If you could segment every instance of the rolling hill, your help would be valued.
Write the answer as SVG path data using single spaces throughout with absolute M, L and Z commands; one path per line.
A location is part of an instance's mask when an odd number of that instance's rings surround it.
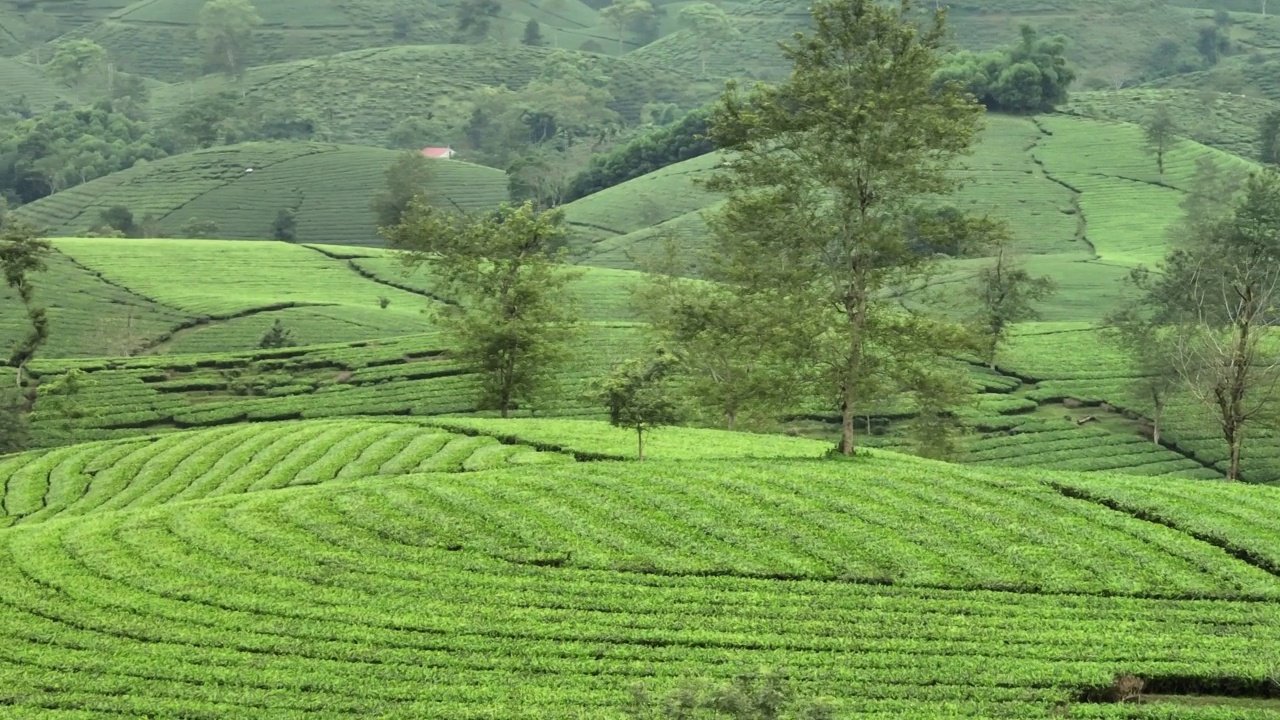
M 1161 40 L 1174 40 L 1193 56 L 1196 31 L 1192 11 L 1157 6 L 1149 3 L 1098 0 L 954 0 L 946 4 L 952 41 L 960 48 L 982 50 L 1013 44 L 1019 39 L 1019 27 L 1026 22 L 1045 35 L 1064 34 L 1071 40 L 1068 56 L 1078 65 L 1084 77 L 1105 81 L 1118 77 L 1135 80 Z M 784 0 L 748 0 L 725 8 L 736 35 L 714 45 L 707 62 L 708 71 L 716 76 L 781 79 L 790 69 L 776 45 L 811 26 L 807 7 Z M 688 31 L 677 31 L 627 55 L 632 58 L 672 68 L 697 68 L 701 62 L 697 38 Z M 920 3 L 921 12 L 932 12 L 933 4 Z
M 0 666 L 11 710 L 27 715 L 95 717 L 140 714 L 299 717 L 424 716 L 534 718 L 622 718 L 635 684 L 662 695 L 696 678 L 720 682 L 760 668 L 778 668 L 804 697 L 825 697 L 838 718 L 1041 717 L 1223 719 L 1275 718 L 1263 696 L 1280 632 L 1275 540 L 1267 520 L 1278 499 L 1275 489 L 1225 485 L 1206 498 L 1185 481 L 1169 481 L 1153 496 L 1133 479 L 981 471 L 881 454 L 850 463 L 742 459 L 754 436 L 660 431 L 670 460 L 589 463 L 416 424 L 350 420 L 342 423 L 284 423 L 79 446 L 3 460 L 5 512 L 17 525 L 0 531 L 0 628 L 6 660 Z M 519 421 L 489 432 L 554 437 L 565 450 L 598 433 L 580 424 Z M 1108 691 L 1124 673 L 1142 677 L 1154 705 L 1108 703 Z M 804 455 L 819 448 L 795 441 L 780 453 Z M 703 448 L 697 461 L 681 449 Z
M 5 113 L 19 106 L 23 106 L 32 113 L 40 113 L 49 110 L 60 101 L 72 102 L 76 100 L 74 93 L 45 76 L 41 69 L 11 58 L 0 57 L 0 113 Z
M 233 239 L 269 239 L 278 211 L 296 209 L 298 241 L 354 245 L 379 243 L 369 200 L 385 185 L 385 173 L 398 154 L 393 151 L 323 143 L 277 142 L 225 146 L 174 156 L 112 174 L 21 207 L 14 213 L 49 229 L 51 235 L 69 235 L 83 232 L 99 222 L 99 212 L 119 204 L 130 208 L 139 222 L 150 214 L 164 232 L 175 236 L 191 219 L 218 221 L 218 236 Z M 441 200 L 469 209 L 493 206 L 507 199 L 505 174 L 495 169 L 454 161 L 441 161 L 433 182 Z
M 331 140 L 367 145 L 383 145 L 387 132 L 400 120 L 439 113 L 468 93 L 484 87 L 523 88 L 557 52 L 550 48 L 456 45 L 426 45 L 362 51 L 251 69 L 244 80 L 233 85 L 220 76 L 208 76 L 197 82 L 194 91 L 200 95 L 232 88 L 248 101 L 287 102 L 292 110 L 318 118 Z M 609 77 L 607 86 L 615 99 L 612 107 L 629 123 L 638 123 L 643 105 L 650 102 L 672 102 L 688 108 L 712 98 L 720 89 L 713 84 L 696 82 L 689 74 L 602 55 L 584 54 L 579 57 L 590 70 Z M 189 100 L 192 90 L 184 85 L 174 85 L 153 93 L 154 112 L 162 118 Z

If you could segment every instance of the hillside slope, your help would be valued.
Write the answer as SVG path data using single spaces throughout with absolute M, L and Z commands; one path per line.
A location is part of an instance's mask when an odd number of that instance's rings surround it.
M 838 718 L 1050 717 L 1262 720 L 1279 714 L 1246 696 L 1262 694 L 1280 632 L 1280 579 L 1263 563 L 1232 556 L 1236 547 L 1274 554 L 1275 542 L 1256 521 L 1208 506 L 1188 507 L 1164 524 L 1141 519 L 1073 477 L 980 472 L 882 454 L 852 462 L 734 460 L 751 436 L 700 438 L 724 449 L 720 460 L 580 463 L 456 474 L 404 474 L 431 462 L 439 431 L 414 425 L 353 422 L 344 438 L 338 424 L 281 424 L 256 436 L 241 428 L 169 436 L 158 441 L 90 445 L 0 462 L 9 483 L 4 506 L 34 508 L 23 523 L 0 531 L 0 672 L 15 712 L 99 717 L 141 714 L 344 718 L 386 716 L 621 719 L 635 684 L 664 694 L 695 678 L 719 682 L 766 667 L 784 671 L 804 698 L 825 697 Z M 1154 705 L 1093 703 L 1121 672 L 1137 674 L 1158 697 Z M 1275 510 L 1276 490 L 1236 486 L 1222 489 L 1228 505 Z M 491 453 L 482 466 L 496 467 L 534 454 L 470 437 Z M 82 504 L 79 517 L 53 511 L 62 500 Z M 1135 484 L 1115 476 L 1097 485 L 1118 492 Z M 244 473 L 227 471 L 240 458 L 254 458 Z M 1165 498 L 1192 486 L 1172 480 Z M 1185 705 L 1167 694 L 1203 694 Z M 362 477 L 375 464 L 389 473 Z M 42 512 L 37 496 L 55 500 Z
M 51 235 L 74 235 L 97 225 L 101 211 L 119 204 L 130 208 L 139 222 L 150 214 L 165 233 L 176 236 L 191 219 L 217 221 L 219 237 L 238 239 L 270 238 L 275 217 L 283 209 L 296 210 L 298 241 L 354 245 L 381 243 L 369 201 L 385 184 L 385 173 L 398 154 L 388 150 L 321 143 L 279 142 L 225 146 L 174 156 L 105 176 L 19 208 L 14 214 L 48 228 Z M 492 207 L 507 199 L 506 177 L 500 170 L 454 161 L 440 161 L 431 190 L 445 202 L 469 209 Z
M 331 140 L 381 146 L 387 132 L 400 120 L 440 113 L 472 91 L 486 87 L 523 88 L 557 52 L 553 48 L 513 47 L 490 45 L 426 45 L 359 51 L 250 69 L 244 80 L 232 86 L 224 77 L 213 75 L 198 80 L 193 91 L 199 95 L 232 88 L 248 102 L 288 103 L 291 110 L 318 118 Z M 637 123 L 644 103 L 671 102 L 688 108 L 708 99 L 719 90 L 716 85 L 699 83 L 688 73 L 602 55 L 584 54 L 577 57 L 592 72 L 603 74 L 615 100 L 612 106 L 628 123 Z M 192 90 L 185 85 L 174 85 L 154 92 L 152 101 L 157 115 L 163 118 L 187 101 Z

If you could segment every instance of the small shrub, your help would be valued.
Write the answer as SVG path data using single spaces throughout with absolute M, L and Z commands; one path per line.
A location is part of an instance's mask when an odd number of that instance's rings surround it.
M 187 238 L 208 238 L 216 236 L 221 228 L 216 221 L 193 218 L 183 224 L 179 231 L 182 237 Z
M 1116 703 L 1121 703 L 1140 700 L 1145 685 L 1145 681 L 1133 674 L 1116 674 L 1109 692 L 1110 700 Z
M 272 225 L 272 238 L 278 240 L 289 242 L 296 241 L 297 237 L 296 233 L 297 229 L 296 211 L 292 208 L 280 209 Z
M 390 298 L 385 296 L 380 296 L 378 299 L 378 304 L 380 308 L 385 309 L 390 305 Z
M 292 335 L 291 331 L 285 327 L 281 320 L 277 319 L 270 330 L 266 332 L 260 341 L 259 347 L 263 349 L 272 349 L 288 347 L 293 347 L 298 344 Z

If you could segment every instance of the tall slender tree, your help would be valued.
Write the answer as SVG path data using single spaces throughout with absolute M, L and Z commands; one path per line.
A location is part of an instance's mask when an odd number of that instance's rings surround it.
M 1156 156 L 1159 175 L 1163 177 L 1165 168 L 1164 159 L 1169 148 L 1176 141 L 1178 129 L 1167 104 L 1160 104 L 1144 124 L 1145 144 L 1148 152 Z
M 9 220 L 0 231 L 0 269 L 8 286 L 16 291 L 26 311 L 30 325 L 29 331 L 15 346 L 10 355 L 9 364 L 16 369 L 17 385 L 21 389 L 25 378 L 25 368 L 48 338 L 49 322 L 45 308 L 36 303 L 32 274 L 47 270 L 46 259 L 51 249 L 51 243 L 40 236 L 40 232 L 33 226 L 24 222 Z
M 910 314 L 885 299 L 885 291 L 914 283 L 930 275 L 934 256 L 907 232 L 913 211 L 924 201 L 955 190 L 954 161 L 971 150 L 984 110 L 956 83 L 933 84 L 944 42 L 945 11 L 936 11 L 929 22 L 921 23 L 909 0 L 888 6 L 875 0 L 820 0 L 811 8 L 815 29 L 782 48 L 794 67 L 787 82 L 744 92 L 731 84 L 711 116 L 709 135 L 727 154 L 726 167 L 706 184 L 728 196 L 723 208 L 710 216 L 715 262 L 708 273 L 743 294 L 772 293 L 797 319 L 789 332 L 808 332 L 811 351 L 807 365 L 841 415 L 840 453 L 853 454 L 856 448 L 855 419 L 869 400 L 872 384 L 887 375 L 900 385 L 926 375 L 916 370 L 972 345 L 956 325 L 921 314 Z
M 247 68 L 246 57 L 252 45 L 254 30 L 263 23 L 254 6 L 247 0 L 210 0 L 201 8 L 197 37 L 203 46 L 206 62 L 209 66 L 222 69 L 228 76 L 240 78 Z

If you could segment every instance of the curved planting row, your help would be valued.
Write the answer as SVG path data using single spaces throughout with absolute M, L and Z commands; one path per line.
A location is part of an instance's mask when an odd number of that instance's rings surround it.
M 7 522 L 33 522 L 61 515 L 79 515 L 94 511 L 147 507 L 159 504 L 346 479 L 417 472 L 479 470 L 515 463 L 571 461 L 570 457 L 514 445 L 503 445 L 491 437 L 471 437 L 416 425 L 359 421 L 235 425 L 200 431 L 65 447 L 43 452 L 17 455 L 0 462 L 0 478 L 4 486 L 3 509 Z
M 1187 690 L 1220 681 L 1261 685 L 1280 634 L 1280 612 L 1271 604 L 998 593 L 716 576 L 675 576 L 513 563 L 461 546 L 437 547 L 440 512 L 453 517 L 461 532 L 483 512 L 493 515 L 474 531 L 501 541 L 497 529 L 547 487 L 504 487 L 528 474 L 506 476 L 478 491 L 439 475 L 235 496 L 0 530 L 0 674 L 8 715 L 62 717 L 128 716 L 318 718 L 391 717 L 621 719 L 632 685 L 664 692 L 695 676 L 718 681 L 761 667 L 786 668 L 802 696 L 830 696 L 840 718 L 1054 717 L 1083 687 L 1107 685 L 1117 671 L 1175 679 Z M 655 474 L 591 463 L 604 486 L 569 489 L 591 477 L 545 473 L 583 502 L 543 502 L 540 519 L 598 542 L 629 543 L 647 531 L 660 537 L 671 524 L 652 502 L 676 491 Z M 1266 715 L 1231 709 L 1088 705 L 1072 707 L 1070 717 L 1246 718 Z M 751 503 L 745 488 L 730 499 L 731 476 L 717 486 L 704 466 L 692 483 L 713 502 Z M 613 502 L 634 491 L 639 505 L 626 526 L 592 499 L 606 490 L 613 471 Z M 714 546 L 723 547 L 729 531 L 705 516 Z M 748 557 L 759 546 L 744 535 L 737 551 Z M 814 505 L 832 488 L 823 491 L 804 494 L 801 501 Z M 823 480 L 798 477 L 798 487 Z M 752 483 L 770 473 L 757 467 Z M 468 506 L 478 514 L 445 511 Z

